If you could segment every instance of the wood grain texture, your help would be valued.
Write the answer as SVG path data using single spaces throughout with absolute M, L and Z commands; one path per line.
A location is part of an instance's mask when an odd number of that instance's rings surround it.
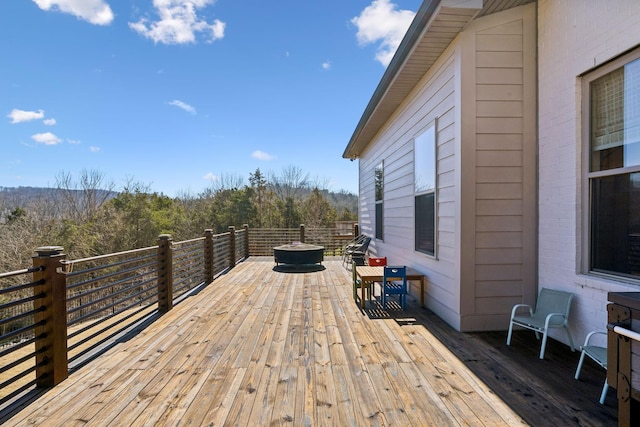
M 504 344 L 505 333 L 462 334 L 455 331 L 410 297 L 406 312 L 391 308 L 382 311 L 377 301 L 370 301 L 362 312 L 353 299 L 350 272 L 343 268 L 339 257 L 324 261 L 324 271 L 287 273 L 274 271 L 273 258 L 259 257 L 246 260 L 195 295 L 189 297 L 133 338 L 119 343 L 6 421 L 4 426 L 131 425 L 206 425 L 341 425 L 483 425 L 488 426 L 539 425 L 539 414 L 559 425 L 615 425 L 615 396 L 612 390 L 604 408 L 597 404 L 604 373 L 585 363 L 580 382 L 572 379 L 579 354 L 567 351 L 563 345 L 553 341 L 548 344 L 548 360 L 538 361 L 535 339 L 518 331 L 510 348 Z M 569 380 L 572 393 L 565 393 Z

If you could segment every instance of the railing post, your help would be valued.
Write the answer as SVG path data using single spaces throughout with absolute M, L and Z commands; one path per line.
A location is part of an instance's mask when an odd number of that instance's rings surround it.
M 210 284 L 213 280 L 214 276 L 213 237 L 213 229 L 205 229 L 204 250 L 204 260 L 205 280 L 205 284 Z
M 249 257 L 250 253 L 249 238 L 249 225 L 244 223 L 243 227 L 245 231 L 244 254 L 245 259 Z
M 34 288 L 34 297 L 43 296 L 34 300 L 34 309 L 39 311 L 34 316 L 36 326 L 35 331 L 36 371 L 37 387 L 44 388 L 55 386 L 68 377 L 67 325 L 66 277 L 61 271 L 62 265 L 65 255 L 61 246 L 46 246 L 35 249 L 37 255 L 33 257 L 33 266 L 40 269 L 33 273 L 34 282 L 38 283 Z
M 353 227 L 354 238 L 360 235 L 359 225 L 356 222 Z
M 230 257 L 230 268 L 234 267 L 236 263 L 236 244 L 235 227 L 233 226 L 229 226 L 228 231 L 229 229 L 229 235 Z
M 305 226 L 306 225 L 302 224 L 300 226 L 300 241 L 301 243 L 305 243 Z
M 173 274 L 172 251 L 172 237 L 168 234 L 163 234 L 158 237 L 158 308 L 159 312 L 164 313 L 172 309 L 173 305 Z

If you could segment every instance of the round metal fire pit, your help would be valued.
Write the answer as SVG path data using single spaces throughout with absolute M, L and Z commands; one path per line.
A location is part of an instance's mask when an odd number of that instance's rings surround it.
M 288 244 L 274 247 L 274 257 L 276 265 L 285 264 L 306 265 L 311 264 L 322 263 L 324 255 L 324 247 L 316 245 L 300 243 L 295 244 Z

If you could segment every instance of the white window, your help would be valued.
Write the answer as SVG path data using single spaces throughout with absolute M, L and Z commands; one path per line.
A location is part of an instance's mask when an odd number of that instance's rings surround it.
M 640 279 L 640 58 L 640 52 L 635 52 L 606 65 L 584 77 L 584 131 L 588 155 L 586 175 L 588 193 L 584 196 L 588 206 L 588 218 L 587 269 L 591 272 Z
M 434 124 L 414 139 L 414 167 L 415 187 L 414 191 L 415 197 L 415 250 L 435 257 L 436 242 L 436 129 Z
M 374 173 L 375 193 L 375 235 L 376 239 L 383 240 L 383 208 L 384 186 L 384 165 L 382 161 L 375 169 Z

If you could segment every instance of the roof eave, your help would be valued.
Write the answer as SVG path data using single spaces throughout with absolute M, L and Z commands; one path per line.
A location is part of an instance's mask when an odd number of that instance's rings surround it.
M 371 139 L 379 130 L 395 110 L 393 105 L 384 112 L 380 112 L 380 106 L 384 104 L 390 91 L 394 89 L 394 83 L 398 81 L 407 63 L 411 59 L 411 55 L 422 42 L 429 42 L 429 32 L 440 15 L 452 10 L 462 10 L 471 11 L 461 16 L 460 25 L 455 26 L 449 34 L 450 40 L 446 45 L 429 50 L 439 57 L 446 47 L 476 14 L 482 10 L 483 0 L 431 0 L 423 2 L 377 87 L 364 112 L 343 154 L 343 158 L 354 159 L 358 158 Z M 430 69 L 431 63 L 419 64 L 421 77 Z M 413 80 L 410 89 L 397 90 L 406 96 L 422 77 Z

